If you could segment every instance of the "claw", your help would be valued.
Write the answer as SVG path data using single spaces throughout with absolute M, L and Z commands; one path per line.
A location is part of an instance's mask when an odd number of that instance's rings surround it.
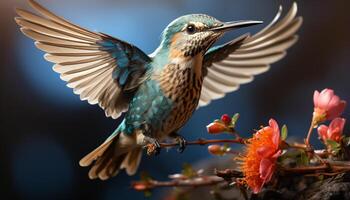
M 187 142 L 186 141 L 184 137 L 180 135 L 179 134 L 176 138 L 177 143 L 178 141 L 179 147 L 177 150 L 179 153 L 183 153 L 184 149 L 185 150 Z
M 150 155 L 154 154 L 155 155 L 159 155 L 161 150 L 161 148 L 160 143 L 156 139 L 148 137 L 145 137 L 145 141 L 148 143 L 147 146 L 147 154 Z
M 161 148 L 160 143 L 156 140 L 154 140 L 155 150 L 154 151 L 154 155 L 159 155 L 160 154 Z

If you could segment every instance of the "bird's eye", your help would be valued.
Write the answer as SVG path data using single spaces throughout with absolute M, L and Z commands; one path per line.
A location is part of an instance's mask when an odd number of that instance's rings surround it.
M 189 24 L 186 28 L 186 32 L 189 34 L 192 34 L 196 32 L 196 28 L 193 24 Z

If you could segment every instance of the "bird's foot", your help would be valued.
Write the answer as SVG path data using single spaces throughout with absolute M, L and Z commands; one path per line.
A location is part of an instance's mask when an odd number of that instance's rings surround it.
M 176 142 L 179 144 L 179 148 L 176 150 L 180 153 L 181 153 L 185 150 L 187 142 L 185 138 L 182 136 L 176 133 L 177 134 L 173 134 L 172 137 L 174 137 Z
M 156 139 L 149 137 L 145 137 L 144 139 L 147 144 L 146 146 L 147 150 L 147 154 L 150 155 L 159 155 L 161 150 L 161 148 L 160 143 Z

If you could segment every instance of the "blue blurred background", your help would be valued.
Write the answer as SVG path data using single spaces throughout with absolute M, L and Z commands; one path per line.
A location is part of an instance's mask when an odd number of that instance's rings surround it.
M 21 34 L 13 19 L 15 15 L 14 7 L 29 8 L 25 0 L 1 0 L 0 5 L 1 16 L 0 71 L 0 83 L 1 91 L 0 100 L 1 112 L 0 167 L 1 199 L 127 199 L 144 199 L 143 194 L 133 191 L 130 187 L 130 181 L 138 179 L 138 176 L 127 177 L 124 172 L 109 181 L 92 181 L 88 179 L 86 168 L 79 167 L 78 162 L 80 158 L 101 143 L 117 126 L 120 120 L 105 119 L 104 112 L 97 106 L 91 106 L 79 100 L 51 68 L 51 64 L 42 59 L 43 53 L 36 49 L 32 41 Z M 281 61 L 273 65 L 269 72 L 258 76 L 253 83 L 242 86 L 240 90 L 212 103 L 208 106 L 198 110 L 187 124 L 180 132 L 190 141 L 200 137 L 211 138 L 206 134 L 205 125 L 224 113 L 232 114 L 237 112 L 241 113 L 238 129 L 245 136 L 249 136 L 253 129 L 267 123 L 271 116 L 280 123 L 289 125 L 289 136 L 302 140 L 308 127 L 312 111 L 312 94 L 315 89 L 332 88 L 343 98 L 350 101 L 350 39 L 350 21 L 349 12 L 350 2 L 345 0 L 333 1 L 298 1 L 299 15 L 304 16 L 304 24 L 299 32 L 300 41 L 288 51 L 288 55 Z M 106 33 L 135 44 L 146 52 L 151 53 L 158 45 L 161 32 L 169 22 L 180 15 L 192 13 L 206 13 L 224 21 L 244 19 L 271 21 L 281 3 L 286 11 L 290 8 L 292 1 L 260 0 L 146 0 L 68 0 L 52 1 L 40 0 L 41 3 L 59 15 L 77 24 L 92 30 Z M 144 157 L 139 171 L 147 171 L 153 176 L 160 179 L 166 179 L 167 175 L 181 170 L 182 163 L 195 163 L 201 160 L 212 159 L 204 147 L 189 147 L 183 154 L 179 154 L 173 149 L 156 157 Z M 253 33 L 264 27 L 260 25 L 228 34 L 221 42 L 227 41 L 245 32 Z M 348 107 L 344 116 L 350 120 Z M 320 147 L 315 134 L 314 143 Z M 348 124 L 345 131 L 349 132 Z M 158 197 L 156 192 L 153 198 Z

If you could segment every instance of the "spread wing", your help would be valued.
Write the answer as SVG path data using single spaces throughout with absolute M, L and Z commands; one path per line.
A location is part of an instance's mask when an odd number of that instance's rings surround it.
M 240 84 L 248 83 L 253 80 L 253 76 L 267 71 L 271 64 L 283 58 L 286 54 L 286 50 L 296 42 L 298 37 L 295 34 L 302 24 L 302 17 L 296 17 L 297 9 L 296 3 L 295 2 L 290 10 L 283 19 L 279 20 L 282 10 L 281 6 L 278 13 L 272 22 L 262 30 L 253 36 L 245 35 L 237 39 L 223 45 L 210 48 L 205 55 L 203 63 L 203 74 L 204 78 L 200 100 L 199 107 L 207 105 L 213 100 L 221 98 L 227 93 L 237 90 Z
M 105 110 L 106 116 L 116 118 L 120 116 L 122 112 L 126 111 L 130 100 L 135 90 L 141 83 L 144 78 L 150 58 L 138 48 L 121 40 L 112 37 L 105 34 L 92 32 L 71 23 L 55 15 L 34 1 L 28 0 L 31 6 L 43 16 L 39 16 L 25 10 L 17 9 L 16 11 L 19 16 L 15 18 L 16 22 L 21 26 L 21 31 L 27 36 L 35 40 L 35 45 L 40 49 L 46 52 L 45 59 L 54 63 L 53 70 L 60 74 L 61 79 L 67 82 L 67 86 L 73 89 L 74 93 L 80 95 L 81 100 L 86 100 L 91 104 L 97 104 Z

